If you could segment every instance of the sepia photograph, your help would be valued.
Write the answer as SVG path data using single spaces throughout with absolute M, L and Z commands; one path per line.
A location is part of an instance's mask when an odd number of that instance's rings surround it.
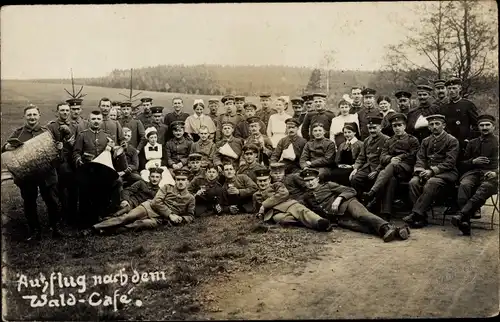
M 490 318 L 500 314 L 499 263 L 499 127 L 498 4 L 491 0 L 353 2 L 31 5 L 13 5 L 1 7 L 1 129 L 2 320 L 9 321 L 103 321 L 338 319 Z

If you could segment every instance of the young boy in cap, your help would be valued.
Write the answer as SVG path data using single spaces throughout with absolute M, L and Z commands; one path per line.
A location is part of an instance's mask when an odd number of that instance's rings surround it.
M 161 106 L 155 106 L 151 108 L 151 113 L 153 118 L 150 127 L 155 127 L 157 134 L 157 142 L 163 146 L 167 140 L 168 128 L 163 122 L 163 116 L 162 112 L 164 108 Z M 144 146 L 148 141 L 143 135 L 143 139 L 140 142 L 137 148 L 140 152 Z
M 256 175 L 257 185 L 259 190 L 253 194 L 253 209 L 265 222 L 270 221 L 284 226 L 289 225 L 302 225 L 306 227 L 320 231 L 331 231 L 332 227 L 329 221 L 321 217 L 298 202 L 290 197 L 288 190 L 282 182 L 271 183 L 270 171 L 266 169 L 256 170 Z
M 142 122 L 144 127 L 150 127 L 153 120 L 153 115 L 152 117 L 151 109 L 153 102 L 152 98 L 148 97 L 143 97 L 145 98 L 141 98 L 141 102 L 142 110 L 140 113 L 138 109 L 136 111 L 132 111 L 132 115 L 134 115 L 135 113 L 136 118 Z
M 223 162 L 231 162 L 235 164 L 239 161 L 244 143 L 242 139 L 233 137 L 234 125 L 231 121 L 225 121 L 221 124 L 222 132 L 222 136 L 220 140 L 216 143 L 215 148 L 214 159 L 214 163 L 217 167 L 220 173 L 224 172 L 222 166 Z
M 188 157 L 188 163 L 189 176 L 188 178 L 190 182 L 192 180 L 196 177 L 200 176 L 204 176 L 204 171 L 202 167 L 201 168 L 202 159 L 202 155 L 197 153 L 190 153 Z
M 464 235 L 470 235 L 470 219 L 474 217 L 474 213 L 481 208 L 490 197 L 498 192 L 498 165 L 499 145 L 498 138 L 494 133 L 496 120 L 494 116 L 490 115 L 480 115 L 478 118 L 479 129 L 481 134 L 480 138 L 473 139 L 467 145 L 463 161 L 458 164 L 461 166 L 462 177 L 461 175 L 457 199 L 459 210 L 456 216 L 452 217 L 452 224 L 460 229 Z
M 368 209 L 371 209 L 370 203 L 374 204 L 378 201 L 381 201 L 381 209 L 380 214 L 384 216 L 389 220 L 392 212 L 392 206 L 398 184 L 398 182 L 407 182 L 411 177 L 416 160 L 416 155 L 419 149 L 420 145 L 417 139 L 413 136 L 406 133 L 405 128 L 407 119 L 405 114 L 399 113 L 390 116 L 389 121 L 391 124 L 395 135 L 387 139 L 384 143 L 380 157 L 379 173 L 374 184 L 368 192 L 364 194 L 363 200 Z
M 186 166 L 188 162 L 188 158 L 193 142 L 184 136 L 184 130 L 185 124 L 181 121 L 176 121 L 171 124 L 172 132 L 174 137 L 166 143 L 165 147 L 166 157 L 165 161 L 168 167 L 172 169 L 180 169 Z
M 234 136 L 241 139 L 245 140 L 249 137 L 250 133 L 249 125 L 248 120 L 249 119 L 255 116 L 257 108 L 255 104 L 251 103 L 247 103 L 244 105 L 245 113 L 245 119 L 243 119 L 237 124 L 236 125 L 234 132 Z M 259 123 L 260 125 L 260 132 L 263 134 L 267 133 L 266 132 L 266 128 L 264 123 L 263 123 L 261 119 Z
M 255 183 L 256 179 L 255 171 L 265 169 L 267 168 L 258 162 L 259 148 L 253 144 L 249 144 L 244 146 L 242 150 L 243 154 L 242 156 L 245 163 L 240 166 L 237 171 L 237 174 L 245 174 L 251 178 Z
M 413 135 L 419 140 L 420 144 L 424 138 L 428 137 L 431 133 L 428 127 L 428 123 L 426 117 L 434 114 L 438 113 L 438 108 L 430 103 L 432 87 L 425 85 L 417 85 L 418 106 L 408 112 L 407 133 Z
M 267 166 L 269 163 L 269 159 L 272 153 L 273 149 L 272 143 L 268 136 L 264 135 L 260 132 L 260 128 L 261 120 L 257 117 L 252 117 L 247 120 L 249 124 L 249 128 L 250 134 L 248 138 L 244 141 L 244 145 L 252 144 L 257 146 L 259 148 L 258 161 L 259 163 L 263 163 Z
M 406 91 L 399 91 L 395 93 L 395 96 L 397 100 L 398 107 L 400 112 L 406 115 L 408 115 L 409 112 L 411 108 L 411 93 Z
M 30 234 L 26 241 L 37 241 L 41 239 L 41 229 L 37 212 L 37 201 L 39 189 L 43 200 L 46 205 L 53 237 L 58 237 L 62 236 L 58 228 L 58 224 L 60 217 L 57 194 L 57 173 L 55 168 L 51 168 L 44 172 L 21 180 L 14 178 L 14 183 L 19 187 L 23 201 L 23 210 L 29 226 Z M 21 146 L 25 142 L 50 130 L 40 125 L 40 112 L 38 106 L 30 105 L 24 109 L 24 114 L 25 124 L 21 127 L 17 128 L 10 136 L 6 143 L 2 147 L 2 153 L 8 151 L 13 151 Z M 16 141 L 16 145 L 13 141 Z
M 408 227 L 399 228 L 394 226 L 383 219 L 368 211 L 356 198 L 356 192 L 353 188 L 340 185 L 333 182 L 319 183 L 319 172 L 314 169 L 305 169 L 300 174 L 303 179 L 308 190 L 304 197 L 305 202 L 307 207 L 319 215 L 336 223 L 341 227 L 360 232 L 374 234 L 380 236 L 385 242 L 389 242 L 399 238 L 404 240 L 408 238 L 410 233 Z
M 190 117 L 188 113 L 183 112 L 183 99 L 180 97 L 175 97 L 172 99 L 172 103 L 174 110 L 174 111 L 170 113 L 167 113 L 164 119 L 164 123 L 168 128 L 167 137 L 167 141 L 173 138 L 174 138 L 173 131 L 172 133 L 173 128 L 172 124 L 175 122 L 183 122 L 183 124 L 188 117 Z
M 261 108 L 260 110 L 256 112 L 256 115 L 265 125 L 266 130 L 267 128 L 270 116 L 277 112 L 273 109 L 271 109 L 271 104 L 272 102 L 271 95 L 266 93 L 267 94 L 262 94 L 258 97 L 260 97 Z
M 121 209 L 104 220 L 92 227 L 101 234 L 118 228 L 123 226 L 128 229 L 151 228 L 157 227 L 159 223 L 151 208 L 151 203 L 159 189 L 162 177 L 163 169 L 155 167 L 149 169 L 149 178 L 148 182 L 144 181 L 138 181 L 129 187 L 123 190 L 121 194 L 121 201 L 120 205 Z
M 307 140 L 298 135 L 298 129 L 300 125 L 300 121 L 295 118 L 288 118 L 285 122 L 287 136 L 280 140 L 276 148 L 273 152 L 270 159 L 270 163 L 283 162 L 286 167 L 285 173 L 288 174 L 296 173 L 300 171 L 300 157 L 307 142 Z
M 204 176 L 195 177 L 190 183 L 188 187 L 188 191 L 195 196 L 195 216 L 198 217 L 211 215 L 215 213 L 221 213 L 222 209 L 220 203 L 222 200 L 222 186 L 218 179 L 219 179 L 219 174 L 217 168 L 213 163 L 207 164 Z
M 413 173 L 413 177 L 409 183 L 410 198 L 413 204 L 412 212 L 407 216 L 402 219 L 415 228 L 420 228 L 427 225 L 426 211 L 431 207 L 432 203 L 443 189 L 447 189 L 447 186 L 454 185 L 458 178 L 458 172 L 456 168 L 457 159 L 459 151 L 459 145 L 458 140 L 445 131 L 445 117 L 442 115 L 429 115 L 427 119 L 432 134 L 423 140 L 417 154 L 417 158 Z
M 123 128 L 125 143 L 126 141 L 127 145 L 124 149 L 124 154 L 126 158 L 126 167 L 123 171 L 118 171 L 119 179 L 121 182 L 123 189 L 131 185 L 137 181 L 142 180 L 141 176 L 138 174 L 139 164 L 138 150 L 134 146 L 129 143 L 132 137 L 132 132 L 129 128 L 125 127 Z
M 335 115 L 330 111 L 325 109 L 326 107 L 326 94 L 322 93 L 316 93 L 312 95 L 314 101 L 315 111 L 307 114 L 302 125 L 301 131 L 302 137 L 308 140 L 312 137 L 312 133 L 311 125 L 318 123 L 322 123 L 324 130 L 324 134 L 326 138 L 330 137 L 329 131 L 331 126 L 331 122 Z
M 189 183 L 188 179 L 189 171 L 184 169 L 174 169 L 175 186 L 167 185 L 161 186 L 154 198 L 151 204 L 151 207 L 154 212 L 159 215 L 162 221 L 168 220 L 171 224 L 189 223 L 194 220 L 195 210 L 195 197 L 186 189 Z
M 102 117 L 101 128 L 105 133 L 108 133 L 111 138 L 117 145 L 121 145 L 124 143 L 122 126 L 118 121 L 110 119 L 109 114 L 111 107 L 111 101 L 107 98 L 102 98 L 99 102 L 99 108 L 101 112 Z
M 366 88 L 361 91 L 363 98 L 363 107 L 358 112 L 359 127 L 360 133 L 360 139 L 363 141 L 371 135 L 368 131 L 367 125 L 369 122 L 370 117 L 376 117 L 380 116 L 380 111 L 375 105 L 375 98 L 376 90 L 370 88 Z
M 383 168 L 380 164 L 380 157 L 384 144 L 390 138 L 381 132 L 381 125 L 382 119 L 379 115 L 375 117 L 370 117 L 367 121 L 367 126 L 370 136 L 364 141 L 362 150 L 353 166 L 353 170 L 350 175 L 351 186 L 357 191 L 359 195 L 374 183 L 379 173 Z
M 235 100 L 234 96 L 230 95 L 225 95 L 221 100 L 224 106 L 227 111 L 219 116 L 219 122 L 218 122 L 220 126 L 217 130 L 215 137 L 215 142 L 219 141 L 223 135 L 222 134 L 222 127 L 224 123 L 229 122 L 233 124 L 233 129 L 243 118 L 243 116 L 239 115 L 236 110 L 235 104 Z
M 235 101 L 236 113 L 242 117 L 244 116 L 244 112 L 245 96 L 235 96 Z
M 131 137 L 128 143 L 135 148 L 139 148 L 139 145 L 142 140 L 144 140 L 145 129 L 141 120 L 135 119 L 131 116 L 132 107 L 130 102 L 124 102 L 120 105 L 122 105 L 122 116 L 119 120 L 120 125 L 121 123 L 122 128 L 126 127 L 130 129 L 131 133 Z
M 314 168 L 319 171 L 320 180 L 323 181 L 327 180 L 330 174 L 330 169 L 334 164 L 334 158 L 336 150 L 335 148 L 335 144 L 324 136 L 325 131 L 323 123 L 314 123 L 311 128 L 312 136 L 313 138 L 305 144 L 304 148 L 299 161 L 301 169 Z
M 202 155 L 202 159 L 201 166 L 205 169 L 207 164 L 213 162 L 213 158 L 215 153 L 215 143 L 210 138 L 209 129 L 205 126 L 201 126 L 199 132 L 200 140 L 192 144 L 191 148 L 190 153 L 198 153 Z
M 461 97 L 462 85 L 461 79 L 454 77 L 445 82 L 449 96 L 451 102 L 441 107 L 439 112 L 446 117 L 446 128 L 448 133 L 455 137 L 459 141 L 460 147 L 459 160 L 462 160 L 465 150 L 468 141 L 478 136 L 477 126 L 477 122 L 479 111 L 475 104 L 471 101 Z
M 222 212 L 234 214 L 243 213 L 251 213 L 253 208 L 252 201 L 252 195 L 259 189 L 255 183 L 251 178 L 244 174 L 236 174 L 235 168 L 233 163 L 228 162 L 223 164 L 224 182 L 222 191 L 223 195 L 221 204 L 222 208 Z
M 342 142 L 338 148 L 335 155 L 335 163 L 338 167 L 331 170 L 331 180 L 345 186 L 350 186 L 350 182 L 349 178 L 356 160 L 363 149 L 364 143 L 356 138 L 356 134 L 359 132 L 357 123 L 351 122 L 349 123 L 345 123 L 343 129 L 343 134 L 346 141 Z

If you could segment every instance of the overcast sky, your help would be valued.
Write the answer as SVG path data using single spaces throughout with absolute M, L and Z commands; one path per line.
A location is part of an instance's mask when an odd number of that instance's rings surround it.
M 386 45 L 398 43 L 404 38 L 406 31 L 395 21 L 402 17 L 410 23 L 418 22 L 418 17 L 408 12 L 416 4 L 411 2 L 382 2 L 349 3 L 287 4 L 230 4 L 118 5 L 14 6 L 2 7 L 1 24 L 1 78 L 68 78 L 72 67 L 76 77 L 88 77 L 103 76 L 116 68 L 124 69 L 165 64 L 209 64 L 317 66 L 325 51 L 336 49 L 336 69 L 365 70 L 376 70 L 382 66 Z

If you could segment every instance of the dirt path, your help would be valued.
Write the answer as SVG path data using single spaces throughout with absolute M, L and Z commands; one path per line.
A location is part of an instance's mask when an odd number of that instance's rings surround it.
M 291 273 L 270 272 L 237 275 L 226 283 L 216 282 L 206 286 L 206 291 L 216 295 L 216 305 L 223 311 L 211 313 L 210 318 L 221 319 L 307 319 L 346 318 L 448 317 L 463 317 L 492 316 L 498 312 L 499 300 L 498 286 L 499 250 L 498 225 L 494 231 L 474 229 L 472 238 L 460 237 L 450 224 L 445 226 L 432 226 L 423 230 L 413 231 L 410 240 L 391 243 L 385 243 L 374 237 L 341 230 L 333 232 L 341 242 L 329 245 L 324 255 L 318 260 L 311 260 L 306 267 Z

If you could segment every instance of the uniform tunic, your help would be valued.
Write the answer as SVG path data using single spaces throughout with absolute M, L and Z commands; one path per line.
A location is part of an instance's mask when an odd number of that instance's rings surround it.
M 145 113 L 143 110 L 143 112 L 137 115 L 136 119 L 142 123 L 143 127 L 143 128 L 147 128 L 154 125 L 152 125 L 154 121 L 153 113 L 150 111 L 149 113 Z M 124 126 L 126 125 L 121 124 Z
M 270 139 L 272 143 L 272 147 L 275 148 L 280 140 L 286 136 L 286 127 L 285 120 L 289 119 L 290 115 L 284 112 L 282 113 L 276 113 L 271 115 L 268 122 L 267 131 L 267 135 Z
M 417 154 L 417 158 L 414 170 L 415 174 L 421 171 L 428 169 L 433 170 L 433 176 L 423 183 L 416 175 L 411 179 L 409 187 L 410 191 L 410 198 L 414 205 L 412 211 L 417 214 L 423 216 L 437 196 L 441 189 L 446 187 L 446 185 L 453 184 L 458 178 L 458 173 L 456 168 L 456 164 L 459 151 L 459 145 L 458 140 L 444 131 L 437 136 L 432 135 L 424 139 Z
M 432 105 L 439 110 L 441 110 L 445 105 L 449 104 L 450 101 L 448 97 L 443 98 L 445 99 L 435 99 L 433 103 L 430 105 Z
M 290 197 L 290 198 L 294 199 L 303 204 L 304 204 L 304 193 L 307 189 L 304 182 L 297 172 L 293 174 L 287 175 L 284 177 L 283 182 L 289 193 Z
M 259 147 L 258 160 L 259 163 L 264 163 L 264 165 L 268 166 L 269 164 L 269 160 L 272 154 L 273 150 L 272 142 L 271 141 L 266 135 L 261 135 L 263 134 L 259 133 L 256 135 L 251 135 L 244 141 L 244 145 L 253 144 Z
M 188 191 L 195 196 L 196 203 L 195 208 L 195 215 L 200 216 L 209 215 L 214 213 L 214 206 L 221 203 L 222 197 L 222 186 L 218 180 L 209 181 L 206 177 L 202 176 L 196 176 L 190 183 L 188 187 Z M 199 195 L 195 194 L 200 190 L 203 185 L 206 193 Z
M 56 142 L 63 142 L 63 149 L 62 149 L 58 164 L 58 172 L 61 173 L 61 171 L 65 173 L 69 173 L 72 169 L 70 166 L 72 158 L 72 154 L 73 146 L 67 141 L 70 137 L 74 137 L 76 140 L 76 128 L 72 126 L 69 121 L 63 121 L 58 119 L 52 121 L 47 124 L 47 128 L 53 135 Z M 70 130 L 70 134 L 66 137 L 64 137 L 59 128 L 63 125 L 68 126 Z
M 390 117 L 397 112 L 392 109 L 390 109 L 384 114 L 381 110 L 381 114 L 379 114 L 383 117 L 381 125 L 382 129 L 382 133 L 390 137 L 394 135 L 394 132 L 392 128 L 392 124 L 389 121 L 389 117 Z
M 416 130 L 416 123 L 420 116 L 424 117 L 435 114 L 439 112 L 438 108 L 435 106 L 431 106 L 427 104 L 423 104 L 416 108 L 412 109 L 408 112 L 407 127 L 406 132 L 416 137 L 419 141 L 421 143 L 424 138 L 428 137 L 431 133 L 427 126 L 422 127 Z
M 493 134 L 489 134 L 472 140 L 468 143 L 465 152 L 464 159 L 460 164 L 463 174 L 460 179 L 460 185 L 458 191 L 458 206 L 462 213 L 469 216 L 473 215 L 476 210 L 481 208 L 489 197 L 498 192 L 498 164 L 499 142 L 498 137 Z M 472 160 L 478 157 L 487 157 L 491 163 L 485 164 L 473 164 Z M 484 179 L 484 173 L 492 171 L 497 174 L 495 178 L 491 179 Z
M 270 159 L 270 163 L 281 162 L 285 164 L 285 173 L 288 174 L 296 172 L 300 170 L 300 158 L 303 150 L 307 142 L 307 140 L 297 135 L 293 136 L 287 136 L 280 140 L 277 145 L 272 154 Z M 295 156 L 294 160 L 285 159 L 281 159 L 282 157 L 283 151 L 289 148 L 290 144 L 292 145 Z
M 249 177 L 255 182 L 256 180 L 256 176 L 255 171 L 258 170 L 262 170 L 267 168 L 261 164 L 257 163 L 259 162 L 255 162 L 251 164 L 245 164 L 241 165 L 237 171 L 237 174 L 245 174 Z
M 143 124 L 142 121 L 132 118 L 131 116 L 127 117 L 122 116 L 119 121 L 122 127 L 126 127 L 130 129 L 132 134 L 132 136 L 129 142 L 134 148 L 138 148 L 140 141 L 144 139 L 145 129 Z
M 325 139 L 330 137 L 329 129 L 330 130 L 332 120 L 335 116 L 332 111 L 324 110 L 320 112 L 317 111 L 311 112 L 307 114 L 301 127 L 301 131 L 302 137 L 307 140 L 312 139 L 312 130 L 311 128 L 313 124 L 318 123 L 323 124 L 325 131 Z
M 334 158 L 336 150 L 333 142 L 328 139 L 324 138 L 314 139 L 306 143 L 300 158 L 300 165 L 302 169 L 309 167 L 310 168 L 327 168 L 334 164 Z M 306 163 L 306 161 L 310 161 L 312 165 L 308 166 Z
M 258 189 L 257 185 L 251 178 L 244 174 L 236 174 L 234 178 L 225 180 L 222 191 L 223 198 L 222 201 L 222 206 L 223 212 L 229 212 L 229 206 L 233 205 L 238 207 L 241 212 L 251 213 L 253 209 L 252 200 L 252 196 Z M 228 193 L 228 189 L 230 184 L 234 185 L 235 188 L 239 189 L 239 195 L 232 195 Z
M 169 168 L 172 168 L 173 164 L 176 164 L 180 162 L 186 167 L 188 162 L 188 158 L 193 142 L 183 137 L 179 139 L 175 138 L 168 141 L 165 146 L 166 152 L 165 158 L 166 156 L 166 163 Z
M 362 109 L 358 111 L 359 129 L 360 133 L 360 137 L 363 141 L 370 136 L 367 126 L 369 118 L 377 116 L 377 117 L 381 115 L 379 109 L 375 107 L 367 108 L 369 107 L 363 107 Z
M 109 134 L 109 135 L 113 140 L 115 144 L 116 145 L 120 145 L 124 140 L 122 128 L 121 124 L 117 121 L 109 119 L 104 120 L 104 118 L 101 124 L 101 129 L 105 132 Z
M 195 198 L 188 190 L 180 191 L 175 186 L 165 185 L 160 187 L 153 200 L 151 203 L 152 210 L 161 218 L 160 221 L 164 222 L 168 221 L 170 215 L 185 216 L 195 216 Z
M 294 113 L 292 117 L 298 120 L 300 125 L 301 124 L 302 124 L 304 120 L 306 115 L 307 115 L 307 112 L 304 112 L 299 114 L 295 113 Z
M 79 115 L 77 119 L 74 119 L 70 117 L 69 120 L 70 126 L 75 133 L 77 134 L 82 131 L 88 128 L 89 126 L 89 122 L 81 117 Z
M 103 152 L 107 145 L 110 134 L 101 129 L 95 130 L 88 128 L 77 135 L 75 143 L 73 149 L 73 162 L 77 165 L 78 160 L 82 160 L 83 162 L 87 162 L 92 160 L 98 156 Z
M 273 108 L 265 108 L 267 109 L 262 108 L 257 111 L 255 116 L 259 118 L 265 125 L 266 130 L 269 122 L 269 120 L 270 116 L 278 112 Z
M 242 139 L 231 136 L 232 137 L 226 138 L 221 138 L 215 145 L 214 161 L 214 165 L 221 166 L 223 162 L 227 161 L 236 162 L 240 157 L 242 153 L 243 144 L 244 144 Z M 238 157 L 236 160 L 228 156 L 224 155 L 220 153 L 220 148 L 226 144 L 228 144 Z
M 222 133 L 222 127 L 224 122 L 230 122 L 235 126 L 243 120 L 243 118 L 241 115 L 237 114 L 231 115 L 226 113 L 220 115 L 218 121 L 218 126 L 215 137 L 215 142 L 219 141 L 223 136 Z M 234 136 L 234 132 L 233 130 L 233 134 Z
M 172 130 L 171 125 L 174 121 L 180 121 L 185 122 L 185 121 L 189 116 L 189 114 L 183 112 L 177 113 L 175 111 L 165 115 L 164 122 L 165 124 L 168 128 L 166 140 L 165 142 L 166 142 L 171 139 L 174 138 Z
M 357 105 L 353 103 L 351 106 L 350 112 L 348 113 L 352 114 L 355 114 L 359 112 L 363 107 L 363 105 L 361 103 L 357 104 Z
M 213 158 L 215 153 L 215 148 L 216 144 L 212 141 L 211 140 L 203 141 L 199 140 L 199 141 L 193 143 L 191 147 L 190 154 L 195 153 L 201 154 L 202 156 L 202 167 L 206 167 L 209 162 L 213 162 Z
M 465 147 L 466 145 L 465 140 L 470 140 L 478 136 L 477 127 L 477 121 L 479 113 L 478 109 L 472 101 L 462 98 L 457 101 L 450 101 L 448 104 L 441 107 L 441 112 L 446 118 L 446 131 L 457 139 L 460 145 L 460 150 L 459 159 L 461 159 L 465 151 Z
M 234 136 L 238 138 L 240 138 L 244 140 L 248 138 L 250 134 L 249 125 L 249 124 L 246 119 L 244 119 L 239 122 L 236 126 L 234 132 Z M 259 121 L 260 127 L 260 133 L 262 134 L 266 134 L 266 128 L 265 124 L 261 121 Z
M 127 188 L 122 190 L 121 195 L 121 201 L 128 201 L 132 209 L 138 206 L 142 203 L 148 200 L 152 200 L 156 194 L 159 189 L 159 185 L 152 185 L 151 183 L 143 181 L 138 181 L 133 184 Z
M 266 211 L 264 218 L 264 221 L 268 221 L 272 219 L 275 223 L 282 224 L 290 224 L 299 223 L 309 228 L 313 228 L 317 227 L 318 222 L 322 217 L 307 208 L 295 200 L 291 198 L 287 189 L 284 184 L 280 182 L 276 182 L 271 184 L 267 189 L 258 191 L 253 194 L 253 203 L 254 211 L 257 213 L 262 205 Z

